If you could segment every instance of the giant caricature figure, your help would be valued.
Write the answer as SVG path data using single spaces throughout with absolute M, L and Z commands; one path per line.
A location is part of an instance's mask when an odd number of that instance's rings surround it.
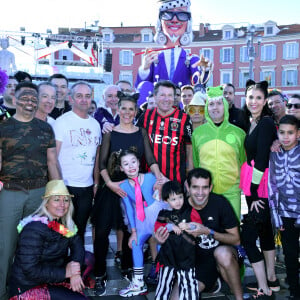
M 7 50 L 8 46 L 9 48 L 9 43 L 8 38 L 2 38 L 0 41 L 1 46 L 2 50 L 0 52 L 0 67 L 2 70 L 6 70 L 8 74 L 12 74 L 15 73 L 16 70 L 15 57 L 13 53 Z
M 156 82 L 160 80 L 171 80 L 177 85 L 182 85 L 191 84 L 191 78 L 197 83 L 204 84 L 208 81 L 210 73 L 212 69 L 212 64 L 202 56 L 200 60 L 196 55 L 189 56 L 185 50 L 179 46 L 187 46 L 192 40 L 193 35 L 192 28 L 192 22 L 190 10 L 190 0 L 160 0 L 159 17 L 156 29 L 156 34 L 154 38 L 157 43 L 164 46 L 164 50 L 159 52 L 151 49 L 147 49 L 142 64 L 139 68 L 136 83 L 136 88 L 143 82 Z

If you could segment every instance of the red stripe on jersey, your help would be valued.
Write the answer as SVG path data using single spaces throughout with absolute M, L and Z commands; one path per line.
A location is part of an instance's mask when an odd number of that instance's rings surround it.
M 167 167 L 169 162 L 168 157 L 168 152 L 167 154 L 168 146 L 168 145 L 162 141 L 162 145 L 161 150 L 162 154 L 161 159 L 161 165 L 163 174 L 167 174 L 168 167 Z M 161 118 L 161 121 L 164 122 L 163 138 L 165 136 L 168 136 L 169 126 L 169 121 L 170 121 L 168 117 L 166 118 Z M 170 179 L 172 180 L 171 176 Z
M 190 217 L 192 222 L 197 222 L 195 223 L 203 224 L 202 220 L 198 212 L 193 207 L 191 213 Z
M 176 173 L 175 171 L 176 179 L 179 182 L 181 182 L 181 178 L 179 170 L 178 160 L 180 160 L 179 156 L 178 158 L 178 153 L 175 152 L 175 151 L 177 147 L 175 146 L 170 149 L 170 170 L 174 170 L 175 167 L 176 169 Z M 171 129 L 172 135 L 172 141 L 176 136 L 177 138 L 177 131 Z M 173 117 L 175 118 L 173 119 L 178 119 L 179 115 L 179 110 L 176 110 Z M 174 126 L 172 124 L 178 124 L 179 127 L 181 125 L 179 124 L 173 120 L 173 122 L 170 127 Z M 172 172 L 172 177 L 174 178 L 170 179 L 173 180 L 175 179 L 174 176 L 173 177 L 174 172 Z M 180 142 L 180 136 L 178 140 L 178 146 Z
M 185 132 L 184 134 L 184 132 L 185 124 L 187 119 L 187 115 L 186 114 L 182 114 L 182 116 L 180 126 L 180 138 L 179 143 L 183 145 L 182 146 L 184 149 L 181 151 L 185 151 L 186 146 L 183 142 Z M 181 156 L 183 155 L 186 159 L 186 154 L 180 152 L 180 149 L 179 152 L 177 156 L 176 169 L 177 179 L 180 183 L 182 179 L 180 173 L 181 160 L 182 160 Z

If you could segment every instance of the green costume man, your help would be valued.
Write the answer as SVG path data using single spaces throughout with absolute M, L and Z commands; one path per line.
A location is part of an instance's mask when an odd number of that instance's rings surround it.
M 192 137 L 193 157 L 194 167 L 201 167 L 207 169 L 212 173 L 213 179 L 213 193 L 221 194 L 227 198 L 231 204 L 235 212 L 238 219 L 240 220 L 241 206 L 241 192 L 239 188 L 240 174 L 241 166 L 246 159 L 244 144 L 245 134 L 243 130 L 229 123 L 228 103 L 223 96 L 223 86 L 207 88 L 208 99 L 205 108 L 205 117 L 207 122 L 194 130 Z

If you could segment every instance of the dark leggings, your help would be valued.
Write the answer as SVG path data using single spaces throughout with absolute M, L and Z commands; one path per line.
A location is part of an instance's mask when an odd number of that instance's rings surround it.
M 288 283 L 291 294 L 296 295 L 300 298 L 299 277 L 299 237 L 300 229 L 295 227 L 296 218 L 288 218 L 282 217 L 283 225 L 284 230 L 281 233 L 281 238 L 284 256 L 286 268 L 287 278 Z
M 51 299 L 56 300 L 63 300 L 67 299 L 78 300 L 82 300 L 87 299 L 85 296 L 77 292 L 72 291 L 72 290 L 62 286 L 57 286 L 49 285 L 48 288 L 48 290 L 50 294 Z
M 265 210 L 266 215 L 264 223 L 255 224 L 255 223 L 250 221 L 246 222 L 242 225 L 241 236 L 242 244 L 245 249 L 250 262 L 251 263 L 255 263 L 263 260 L 264 258 L 262 251 L 269 251 L 275 249 L 273 229 L 272 228 L 271 220 L 268 202 L 268 199 L 264 198 L 259 199 L 264 201 L 264 205 L 266 212 Z M 251 204 L 251 198 L 246 196 L 247 205 L 249 211 Z M 256 241 L 259 236 L 260 246 L 261 250 L 256 246 Z
M 74 207 L 74 213 L 73 217 L 74 221 L 78 228 L 78 234 L 82 239 L 84 242 L 84 235 L 86 228 L 87 222 L 91 212 L 92 206 L 93 196 L 94 198 L 93 191 L 93 186 L 85 187 L 77 187 L 67 186 L 68 189 L 70 193 L 71 194 L 75 196 L 72 199 L 72 200 Z
M 94 273 L 96 277 L 103 276 L 106 272 L 106 257 L 108 252 L 109 242 L 109 235 L 112 228 L 102 229 L 95 225 L 94 256 L 95 254 L 95 266 Z M 128 246 L 128 240 L 131 234 L 124 227 L 123 230 L 124 235 L 122 243 L 122 253 L 123 253 L 121 261 L 121 269 L 127 269 L 132 267 L 132 255 L 131 250 Z

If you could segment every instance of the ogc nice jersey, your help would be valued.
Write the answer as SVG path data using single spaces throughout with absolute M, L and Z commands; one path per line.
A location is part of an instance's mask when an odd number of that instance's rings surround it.
M 186 145 L 191 144 L 192 126 L 189 116 L 175 107 L 172 113 L 166 116 L 161 116 L 157 111 L 157 107 L 151 110 L 147 110 L 139 119 L 137 125 L 143 127 L 147 130 L 151 145 L 153 149 L 154 155 L 159 165 L 161 171 L 165 176 L 171 180 L 176 180 L 182 183 L 185 179 L 186 167 Z

